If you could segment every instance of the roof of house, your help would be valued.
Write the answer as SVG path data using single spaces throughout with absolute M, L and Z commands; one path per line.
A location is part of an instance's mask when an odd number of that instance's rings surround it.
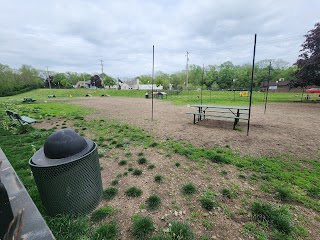
M 270 81 L 269 84 L 269 86 L 286 86 L 288 85 L 290 81 L 276 81 L 278 82 L 274 81 Z M 261 82 L 261 87 L 267 87 L 268 85 L 268 81 L 263 81 L 265 82 Z

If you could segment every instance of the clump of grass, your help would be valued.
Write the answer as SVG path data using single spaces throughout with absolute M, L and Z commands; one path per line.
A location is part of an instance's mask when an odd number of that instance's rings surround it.
M 117 164 L 121 166 L 122 166 L 127 164 L 127 160 L 122 160 Z
M 141 157 L 138 159 L 138 163 L 141 164 L 146 164 L 147 163 L 147 159 L 143 157 Z
M 135 239 L 148 239 L 155 229 L 154 224 L 151 218 L 149 217 L 140 217 L 134 220 L 133 219 L 132 231 L 132 235 L 133 235 Z
M 116 176 L 118 178 L 124 177 L 123 176 L 123 175 L 121 173 Z
M 214 153 L 212 152 L 209 157 L 208 159 L 212 162 L 217 163 L 221 163 L 230 164 L 231 162 L 231 160 L 223 155 L 222 154 Z
M 142 190 L 136 187 L 132 187 L 130 188 L 125 191 L 125 195 L 129 197 L 137 197 L 141 196 L 143 192 L 142 191 Z
M 318 186 L 311 186 L 313 187 L 309 187 L 307 190 L 307 193 L 310 197 L 315 198 L 320 198 L 320 187 Z
M 147 209 L 152 211 L 153 210 L 158 209 L 161 204 L 161 198 L 157 195 L 153 194 L 155 195 L 151 195 L 147 200 L 146 199 Z
M 135 169 L 132 171 L 132 175 L 137 176 L 143 175 L 142 174 L 142 170 L 140 169 Z
M 175 165 L 176 167 L 180 167 L 180 163 L 178 162 L 176 162 Z
M 150 164 L 149 166 L 148 164 L 148 169 L 154 169 L 155 167 L 155 165 L 154 164 Z
M 114 146 L 117 148 L 121 148 L 125 145 L 122 143 L 118 143 Z
M 116 186 L 114 185 L 118 185 L 119 181 L 117 180 L 113 180 L 111 183 L 111 185 Z
M 82 216 L 75 218 L 74 216 L 70 215 L 60 214 L 62 215 L 58 215 L 53 218 L 49 219 L 48 224 L 48 225 L 53 233 L 58 233 L 60 239 L 81 239 L 85 236 L 87 236 L 87 234 L 90 230 L 91 223 L 90 222 L 90 218 L 86 216 Z
M 291 191 L 287 188 L 283 187 L 279 187 L 277 188 L 276 189 L 276 197 L 282 201 L 287 202 L 291 201 L 292 199 L 292 195 Z
M 140 152 L 136 155 L 141 156 L 145 155 L 144 154 L 143 152 Z
M 153 147 L 155 147 L 159 144 L 157 142 L 153 142 L 148 146 Z
M 185 195 L 191 195 L 197 192 L 197 190 L 196 186 L 192 183 L 190 183 L 192 182 L 188 183 L 182 187 L 182 193 Z
M 237 176 L 241 179 L 247 179 L 249 177 L 245 174 L 240 174 Z
M 118 192 L 118 189 L 113 187 L 108 187 L 110 188 L 106 188 L 103 192 L 103 197 L 108 200 L 110 200 L 114 198 Z
M 216 206 L 215 202 L 212 201 L 211 198 L 210 198 L 206 196 L 202 196 L 204 197 L 200 198 L 200 203 L 202 207 L 203 208 L 209 211 L 210 211 Z
M 169 238 L 167 239 L 178 239 L 189 240 L 193 240 L 194 238 L 194 234 L 187 223 L 186 222 L 182 222 L 174 221 L 170 223 L 171 227 L 170 225 L 169 234 L 168 232 Z
M 91 216 L 91 220 L 96 222 L 99 221 L 100 221 L 106 217 L 106 216 L 111 215 L 114 211 L 114 209 L 112 207 L 108 206 L 106 207 L 104 207 L 97 210 L 93 212 Z
M 230 199 L 232 198 L 232 194 L 231 190 L 226 188 L 222 188 L 220 191 L 222 195 Z
M 128 172 L 127 171 L 123 173 L 123 176 L 127 176 L 128 174 Z
M 227 175 L 228 173 L 228 171 L 224 170 L 223 169 L 220 173 L 222 174 L 220 175 Z
M 254 218 L 260 221 L 265 221 L 269 223 L 270 224 L 281 233 L 290 234 L 292 230 L 292 226 L 290 213 L 288 209 L 284 207 L 277 207 L 272 205 L 268 203 L 264 203 L 254 202 L 253 203 L 250 209 L 253 217 Z
M 105 239 L 112 240 L 117 239 L 117 237 L 119 233 L 118 226 L 117 228 L 116 222 L 112 222 L 108 224 L 104 224 L 96 228 L 93 234 L 93 240 L 101 240 Z
M 158 183 L 161 183 L 163 181 L 163 177 L 161 175 L 157 175 L 154 177 L 154 181 Z
M 133 169 L 134 168 L 130 167 L 128 169 L 129 172 L 133 171 Z
M 132 155 L 132 153 L 130 152 L 128 152 L 126 153 L 125 154 L 126 157 L 131 157 Z

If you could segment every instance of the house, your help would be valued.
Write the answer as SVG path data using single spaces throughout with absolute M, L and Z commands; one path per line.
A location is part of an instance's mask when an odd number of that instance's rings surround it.
M 153 87 L 153 91 L 154 90 L 163 90 L 163 86 L 162 85 L 156 86 L 156 84 L 148 84 L 140 84 L 138 79 L 131 80 L 124 82 L 119 79 L 118 82 L 118 84 L 116 85 L 111 86 L 112 89 L 127 90 L 152 90 Z
M 291 81 L 286 81 L 283 79 L 279 79 L 279 81 L 270 81 L 269 84 L 269 91 L 272 92 L 289 92 L 291 88 L 290 89 L 289 82 Z M 268 83 L 268 81 L 265 81 L 261 83 L 260 87 L 260 91 L 263 92 L 267 91 Z
M 79 81 L 74 85 L 72 86 L 75 88 L 89 88 L 90 84 L 90 82 L 88 81 Z

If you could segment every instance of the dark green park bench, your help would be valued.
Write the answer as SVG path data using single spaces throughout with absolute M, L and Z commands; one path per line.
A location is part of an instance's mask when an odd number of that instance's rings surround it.
M 38 121 L 32 118 L 30 118 L 26 116 L 21 116 L 17 113 L 9 110 L 6 110 L 6 113 L 9 117 L 13 123 L 17 123 L 21 125 L 31 124 L 32 123 L 36 122 Z

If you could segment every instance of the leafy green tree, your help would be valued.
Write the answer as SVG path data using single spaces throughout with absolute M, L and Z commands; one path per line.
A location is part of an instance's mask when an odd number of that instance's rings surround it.
M 114 85 L 116 84 L 116 80 L 110 76 L 106 75 L 105 76 L 103 79 L 104 85 L 108 86 L 109 88 Z
M 320 86 L 320 22 L 315 24 L 314 29 L 310 30 L 305 36 L 305 41 L 302 45 L 301 53 L 296 63 L 295 64 L 298 68 L 296 74 L 298 81 L 296 81 L 296 86 L 300 86 L 304 87 L 310 85 L 316 85 Z
M 188 88 L 190 88 L 200 86 L 200 83 L 202 79 L 202 67 L 192 64 L 194 65 L 190 65 L 189 69 L 188 80 Z
M 218 82 L 217 82 L 220 88 L 225 89 L 231 88 L 233 83 L 233 79 L 235 78 L 235 74 L 234 73 L 235 67 L 232 62 L 228 61 L 220 65 L 220 68 Z
M 151 84 L 152 82 L 152 77 L 147 75 L 142 75 L 138 77 L 139 79 L 140 84 Z
M 207 65 L 209 66 L 205 67 L 204 79 L 204 83 L 207 89 L 212 89 L 214 83 L 217 83 L 219 74 L 217 67 L 218 66 L 211 65 Z

